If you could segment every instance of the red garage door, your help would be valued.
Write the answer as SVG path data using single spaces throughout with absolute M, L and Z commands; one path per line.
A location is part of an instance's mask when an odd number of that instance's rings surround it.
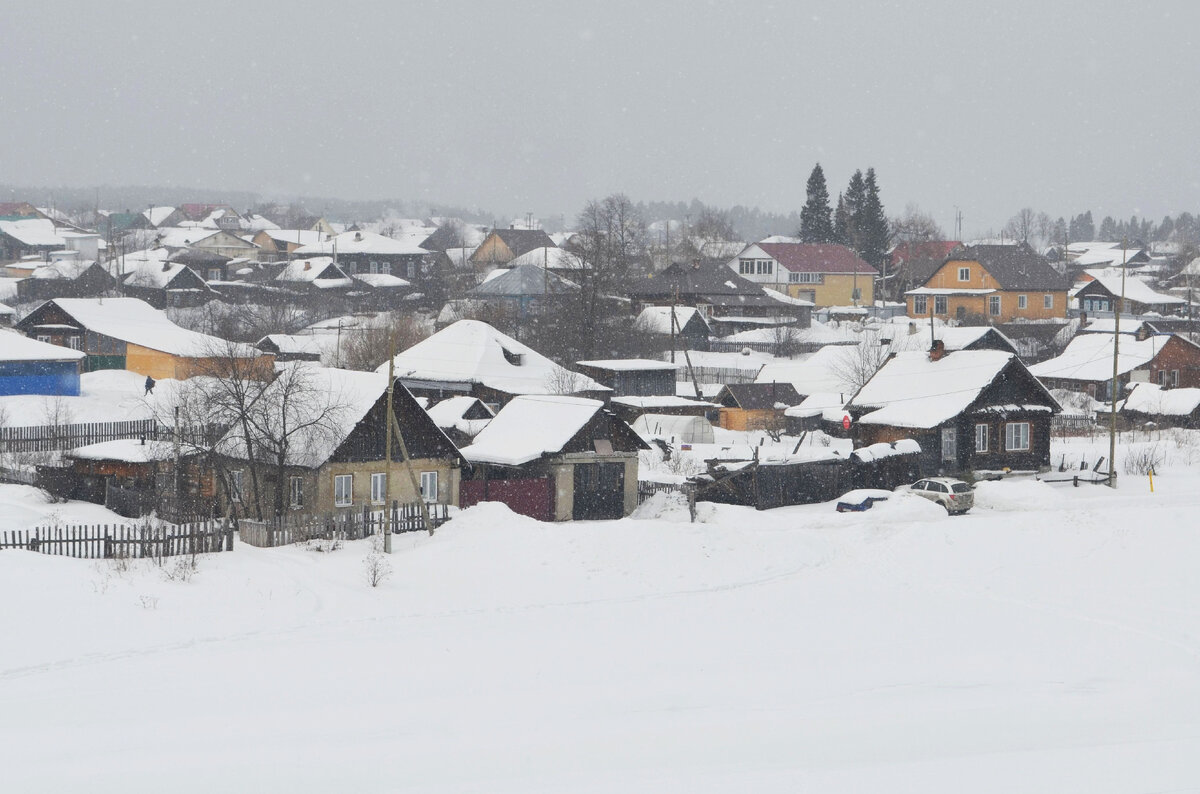
M 517 513 L 545 521 L 553 521 L 554 513 L 553 485 L 550 477 L 545 478 L 501 480 L 463 480 L 460 485 L 460 507 L 466 508 L 483 501 L 501 502 Z

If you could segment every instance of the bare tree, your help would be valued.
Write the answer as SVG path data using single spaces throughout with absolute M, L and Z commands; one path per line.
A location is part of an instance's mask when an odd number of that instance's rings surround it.
M 1027 243 L 1036 235 L 1037 214 L 1032 208 L 1026 207 L 1019 210 L 1006 224 L 1003 229 L 1003 234 L 1021 242 Z
M 842 356 L 831 367 L 831 371 L 846 384 L 848 396 L 862 388 L 882 367 L 895 351 L 894 343 L 881 338 L 878 334 L 868 332 L 863 335 L 863 341 L 856 345 L 844 347 Z
M 931 215 L 922 211 L 916 203 L 908 203 L 903 214 L 892 219 L 891 223 L 893 240 L 910 243 L 945 240 L 945 234 L 941 227 Z
M 582 267 L 578 272 L 580 283 L 580 337 L 584 355 L 589 357 L 596 346 L 597 333 L 603 328 L 605 316 L 605 298 L 617 292 L 620 286 L 634 273 L 642 269 L 647 261 L 647 239 L 644 221 L 628 197 L 622 194 L 616 194 L 599 201 L 590 201 L 578 218 L 578 230 L 573 249 L 580 259 Z
M 414 316 L 393 312 L 387 314 L 382 323 L 371 327 L 357 329 L 343 335 L 338 353 L 338 363 L 343 368 L 371 372 L 386 361 L 393 344 L 398 353 L 429 337 L 431 328 Z
M 546 377 L 546 386 L 548 393 L 556 395 L 570 395 L 578 393 L 583 387 L 584 378 L 581 374 L 556 365 Z

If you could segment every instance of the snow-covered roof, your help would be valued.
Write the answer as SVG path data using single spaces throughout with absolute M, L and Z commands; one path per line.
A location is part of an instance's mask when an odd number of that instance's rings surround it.
M 285 457 L 286 465 L 316 468 L 326 461 L 387 389 L 388 377 L 384 374 L 311 366 L 305 366 L 288 370 L 267 386 L 261 398 L 263 405 L 273 406 L 278 404 L 273 395 L 276 390 L 287 389 L 291 391 L 290 410 L 286 418 L 280 410 L 261 411 L 256 420 L 270 425 L 266 434 L 251 430 L 256 444 L 265 439 L 279 439 L 283 434 L 279 426 L 286 420 L 289 427 L 302 428 L 290 434 Z M 245 444 L 240 425 L 235 424 L 216 446 L 217 451 L 235 458 L 245 459 Z
M 158 229 L 155 238 L 161 246 L 172 248 L 183 248 L 191 246 L 220 233 L 219 229 L 194 226 L 179 226 L 177 227 L 165 227 Z
M 813 353 L 798 359 L 768 363 L 763 366 L 755 378 L 756 383 L 791 383 L 800 395 L 810 395 L 818 393 L 839 393 L 848 396 L 854 392 L 856 374 L 871 362 L 877 351 L 869 350 L 864 351 L 859 345 L 828 345 Z M 885 354 L 879 350 L 878 354 L 880 362 Z
M 844 392 L 816 392 L 806 397 L 800 404 L 787 408 L 784 412 L 785 416 L 797 418 L 823 416 L 827 411 L 832 410 L 842 411 L 849 396 Z
M 650 333 L 671 334 L 671 315 L 672 307 L 666 306 L 649 306 L 644 308 L 635 320 L 634 325 L 638 330 Z M 682 328 L 698 314 L 698 310 L 692 307 L 676 306 L 674 311 L 677 330 Z M 704 321 L 702 314 L 699 318 Z
M 1163 389 L 1159 385 L 1150 383 L 1137 383 L 1125 400 L 1123 410 L 1155 415 L 1174 416 L 1189 416 L 1200 407 L 1200 388 L 1179 388 Z
M 961 288 L 938 288 L 920 287 L 918 288 L 906 291 L 905 295 L 928 296 L 973 295 L 984 295 L 996 292 L 997 290 L 993 288 L 979 288 L 975 289 Z
M 145 463 L 172 459 L 174 455 L 174 445 L 171 441 L 148 440 L 143 442 L 139 439 L 122 439 L 87 445 L 75 448 L 65 453 L 66 457 L 82 460 L 105 461 L 116 461 L 130 463 Z
M 276 277 L 277 281 L 300 283 L 310 283 L 317 286 L 332 287 L 348 287 L 352 285 L 352 280 L 338 267 L 334 265 L 332 257 L 314 257 L 305 259 L 294 259 L 288 262 Z M 332 275 L 324 276 L 329 271 Z
M 603 403 L 593 399 L 547 395 L 535 396 L 523 395 L 512 399 L 478 435 L 472 444 L 461 449 L 462 454 L 471 462 L 516 466 L 559 452 L 603 407 Z
M 923 352 L 903 352 L 895 354 L 853 397 L 847 407 L 876 408 L 860 418 L 860 423 L 916 428 L 933 428 L 965 411 L 1016 357 L 1011 353 L 996 351 L 958 351 L 944 356 L 936 362 Z
M 393 275 L 389 273 L 360 273 L 352 276 L 353 279 L 375 288 L 398 288 L 411 286 L 411 282 L 407 280 Z
M 36 279 L 58 280 L 63 279 L 68 280 L 77 278 L 96 263 L 92 260 L 58 259 L 57 260 L 39 265 L 33 270 L 29 277 Z
M 282 355 L 321 355 L 337 343 L 337 337 L 324 334 L 270 334 L 265 336 L 256 343 L 256 347 L 262 346 L 265 342 L 270 342 Z
M 86 356 L 85 352 L 39 341 L 28 337 L 16 331 L 4 330 L 0 332 L 0 361 L 52 361 L 79 360 Z
M 899 455 L 912 454 L 917 454 L 921 452 L 920 446 L 914 439 L 900 439 L 891 443 L 880 442 L 856 449 L 850 453 L 850 457 L 856 458 L 862 462 L 867 463 Z
M 151 207 L 141 213 L 153 226 L 157 227 L 171 215 L 175 211 L 176 207 L 164 206 L 158 206 L 156 207 Z
M 125 275 L 124 284 L 130 286 L 161 289 L 166 287 L 181 272 L 188 269 L 186 265 L 176 262 L 161 260 L 138 259 L 140 260 L 126 260 L 123 271 Z M 156 249 L 162 251 L 166 249 Z
M 1143 249 L 1137 248 L 1123 250 L 1118 243 L 1110 247 L 1104 248 L 1092 248 L 1076 255 L 1071 263 L 1078 267 L 1084 267 L 1110 264 L 1120 266 L 1123 262 L 1127 262 L 1135 256 L 1142 253 Z
M 1057 357 L 1029 366 L 1030 372 L 1039 378 L 1060 379 L 1099 382 L 1111 380 L 1113 373 L 1113 334 L 1099 333 L 1078 334 Z M 1143 341 L 1127 338 L 1122 333 L 1118 349 L 1117 373 L 1121 375 L 1147 365 L 1165 342 L 1165 338 L 1152 336 Z
M 1124 283 L 1124 295 L 1126 300 L 1143 304 L 1185 304 L 1188 302 L 1183 298 L 1157 292 L 1151 288 L 1149 284 L 1136 277 L 1127 274 Z M 1122 282 L 1120 268 L 1117 269 L 1101 269 L 1085 271 L 1086 273 L 1113 295 L 1122 296 Z M 1088 286 L 1084 283 L 1080 288 Z
M 721 407 L 716 403 L 682 396 L 660 395 L 653 395 L 649 396 L 623 396 L 611 398 L 610 403 L 638 410 L 678 408 L 696 408 L 715 409 Z
M 0 221 L 0 233 L 6 234 L 25 245 L 41 247 L 65 247 L 65 241 L 60 235 L 52 221 L 44 218 L 30 218 L 21 220 L 9 221 Z
M 522 265 L 532 265 L 551 269 L 570 270 L 582 270 L 584 265 L 581 259 L 575 254 L 562 248 L 545 246 L 533 249 L 515 258 L 508 263 L 507 267 L 516 267 Z
M 281 243 L 305 246 L 319 243 L 326 239 L 325 232 L 313 230 L 302 230 L 270 228 L 260 230 L 273 240 Z
M 541 354 L 483 322 L 474 320 L 460 320 L 397 355 L 394 360 L 396 376 L 411 381 L 415 380 L 472 384 L 476 383 L 510 394 L 550 394 L 563 389 L 573 392 L 607 392 L 607 388 L 587 376 L 566 370 Z M 376 372 L 387 372 L 386 361 Z
M 490 409 L 475 397 L 465 396 L 454 396 L 443 400 L 425 410 L 437 426 L 443 429 L 453 429 L 470 437 L 474 437 L 491 421 L 492 415 Z M 465 415 L 473 409 L 478 410 L 478 406 L 488 413 L 488 418 L 468 419 Z
M 926 320 L 913 320 L 917 333 L 910 333 L 911 328 L 905 325 L 893 324 L 882 325 L 874 333 L 878 339 L 890 342 L 893 350 L 928 350 L 931 343 L 930 323 Z M 992 326 L 964 326 L 952 327 L 935 323 L 931 337 L 942 342 L 945 350 L 950 351 L 965 349 L 990 333 L 996 334 L 1015 348 L 1015 344 L 998 329 Z
M 637 417 L 631 426 L 637 433 L 645 438 L 653 437 L 686 439 L 685 443 L 713 443 L 715 435 L 711 424 L 704 417 L 687 415 L 677 415 L 646 413 Z
M 144 301 L 134 298 L 120 297 L 116 298 L 59 298 L 51 301 L 87 329 L 114 338 L 173 355 L 196 357 L 226 356 L 232 354 L 241 357 L 255 357 L 260 353 L 249 345 L 231 343 L 219 338 L 184 329 L 170 321 L 165 314 Z
M 350 254 L 357 253 L 387 255 L 421 254 L 428 253 L 426 249 L 420 247 L 415 235 L 405 235 L 398 239 L 366 231 L 343 232 L 332 238 L 305 245 L 293 252 L 301 256 L 310 256 L 331 255 L 335 249 L 340 254 Z
M 575 362 L 580 366 L 584 366 L 615 371 L 643 371 L 652 370 L 677 369 L 682 365 L 659 360 L 630 358 L 632 359 L 589 360 Z
M 15 314 L 15 310 L 11 307 L 4 303 L 0 303 L 0 316 L 11 316 Z

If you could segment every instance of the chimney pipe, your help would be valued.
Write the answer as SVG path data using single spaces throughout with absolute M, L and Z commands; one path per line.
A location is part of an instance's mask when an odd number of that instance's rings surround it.
M 945 355 L 944 340 L 935 340 L 933 343 L 929 352 L 929 358 L 931 362 L 936 362 L 942 359 Z

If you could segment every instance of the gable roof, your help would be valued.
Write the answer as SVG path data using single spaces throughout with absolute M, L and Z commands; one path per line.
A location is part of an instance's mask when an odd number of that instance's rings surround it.
M 548 395 L 566 379 L 578 392 L 606 392 L 611 391 L 592 379 L 578 373 L 571 373 L 536 351 L 483 322 L 474 320 L 461 320 L 396 355 L 394 361 L 395 375 L 408 381 L 428 381 L 446 383 L 478 384 L 509 394 Z M 375 371 L 386 373 L 388 365 L 386 361 Z
M 698 296 L 709 297 L 724 297 L 751 301 L 768 297 L 761 286 L 744 278 L 735 272 L 725 262 L 701 261 L 688 264 L 674 263 L 658 273 L 630 283 L 627 288 L 628 294 L 646 296 L 668 296 L 677 292 L 681 298 Z
M 668 306 L 649 306 L 644 308 L 634 321 L 634 326 L 637 330 L 649 333 L 670 334 L 672 307 Z M 695 307 L 684 306 L 674 306 L 674 313 L 677 331 L 682 330 L 691 322 L 698 322 L 707 333 L 712 333 L 708 323 Z
M 1187 304 L 1187 299 L 1157 292 L 1143 280 L 1127 274 L 1122 288 L 1121 270 L 1117 269 L 1099 269 L 1086 271 L 1092 280 L 1079 287 L 1075 294 L 1086 292 L 1093 283 L 1114 298 L 1119 297 L 1124 290 L 1125 300 L 1148 305 Z
M 524 396 L 516 397 L 501 409 L 469 446 L 460 451 L 471 463 L 491 463 L 500 465 L 519 466 L 547 455 L 560 452 L 604 406 L 599 400 L 561 396 Z
M 525 265 L 532 265 L 540 268 L 544 266 L 551 269 L 564 270 L 584 270 L 584 263 L 578 255 L 566 249 L 550 246 L 540 246 L 517 256 L 507 264 L 510 268 Z
M 717 396 L 716 401 L 724 406 L 731 400 L 742 410 L 772 410 L 798 405 L 803 399 L 791 382 L 756 382 L 745 384 L 727 384 Z
M 939 264 L 944 261 L 957 248 L 963 244 L 959 241 L 918 241 L 914 242 L 902 242 L 897 244 L 890 253 L 890 261 L 893 267 L 903 262 L 910 264 L 917 261 L 932 260 Z
M 45 303 L 25 318 L 18 326 L 35 317 L 45 306 L 55 305 L 84 328 L 119 340 L 173 355 L 189 357 L 208 357 L 218 350 L 220 355 L 234 354 L 240 357 L 256 357 L 260 353 L 249 345 L 230 343 L 222 339 L 188 330 L 174 324 L 163 313 L 144 301 L 135 298 L 121 297 L 117 298 L 58 298 Z
M 526 253 L 534 249 L 544 247 L 552 248 L 556 247 L 553 241 L 544 230 L 538 229 L 533 230 L 525 229 L 499 228 L 491 232 L 499 237 L 509 249 L 515 257 Z
M 309 283 L 321 288 L 348 287 L 353 283 L 349 276 L 339 267 L 334 264 L 332 257 L 314 257 L 306 259 L 294 259 L 288 262 L 282 270 L 275 276 L 277 281 L 300 283 Z
M 36 247 L 65 247 L 65 242 L 51 220 L 43 218 L 30 218 L 19 220 L 0 220 L 0 233 L 6 234 L 24 245 Z
M 1164 389 L 1159 385 L 1151 383 L 1137 383 L 1127 397 L 1122 407 L 1122 411 L 1131 411 L 1149 415 L 1170 416 L 1188 416 L 1200 409 L 1200 388 L 1178 388 Z
M 959 248 L 949 255 L 944 263 L 973 261 L 978 263 L 1006 290 L 1023 290 L 1064 291 L 1070 287 L 1067 278 L 1052 267 L 1046 259 L 1035 252 L 1025 243 L 1014 245 L 1000 245 L 982 244 Z
M 940 360 L 934 361 L 924 352 L 903 352 L 895 354 L 847 403 L 847 408 L 874 409 L 860 418 L 859 423 L 925 429 L 936 427 L 965 412 L 987 388 L 1013 367 L 1024 369 L 1017 357 L 1007 352 L 985 350 L 981 351 L 960 351 L 944 355 Z M 1034 377 L 1028 381 L 1036 386 L 1046 410 L 1058 410 L 1058 404 Z M 1027 409 L 1031 406 L 1014 406 L 1014 409 Z
M 75 361 L 86 357 L 85 352 L 36 340 L 14 331 L 0 331 L 0 361 Z
M 493 271 L 496 275 L 469 291 L 470 296 L 512 297 L 562 294 L 578 292 L 579 286 L 557 274 L 531 264 L 525 264 L 514 267 Z
M 860 361 L 865 357 L 859 344 L 851 345 L 827 345 L 802 359 L 772 362 L 765 364 L 756 376 L 755 383 L 786 383 L 792 386 L 798 395 L 811 395 L 819 393 L 839 393 L 848 398 L 855 388 L 854 373 L 862 368 Z
M 1082 333 L 1073 338 L 1059 356 L 1030 366 L 1030 372 L 1040 378 L 1102 382 L 1111 380 L 1113 373 L 1113 340 L 1115 335 L 1110 333 Z M 1117 374 L 1121 375 L 1142 367 L 1150 362 L 1165 343 L 1165 337 L 1152 336 L 1140 341 L 1122 334 L 1117 353 Z
M 833 244 L 783 243 L 761 243 L 756 246 L 789 271 L 833 274 L 852 273 L 877 275 L 878 271 L 846 246 Z
M 429 252 L 418 244 L 419 240 L 414 235 L 405 235 L 399 238 L 393 238 L 366 231 L 348 231 L 330 238 L 308 244 L 296 249 L 294 253 L 299 256 L 330 255 L 336 250 L 338 254 L 415 255 L 421 255 Z

